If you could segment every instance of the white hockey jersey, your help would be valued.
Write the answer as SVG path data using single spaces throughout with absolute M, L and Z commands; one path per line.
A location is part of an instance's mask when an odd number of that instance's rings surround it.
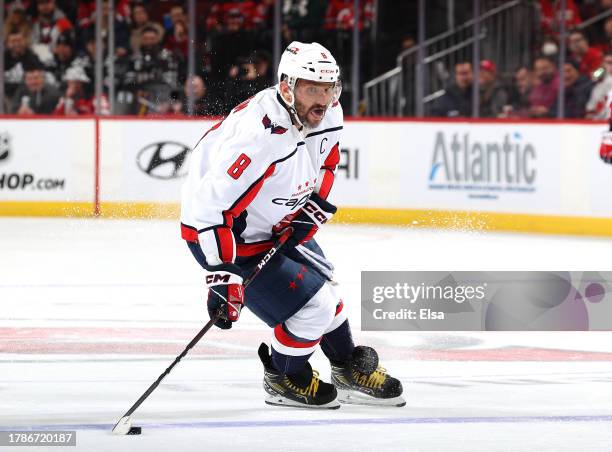
M 302 132 L 292 125 L 290 116 L 275 88 L 273 87 L 262 91 L 239 105 L 222 121 L 211 128 L 196 145 L 190 158 L 189 174 L 182 190 L 181 219 L 182 237 L 186 240 L 199 243 L 210 266 L 235 261 L 237 256 L 252 256 L 268 250 L 273 244 L 273 227 L 285 217 L 296 213 L 314 190 L 324 198 L 329 195 L 340 156 L 339 141 L 343 123 L 342 107 L 337 103 L 330 107 L 320 125 L 315 129 L 306 129 Z
M 586 110 L 592 119 L 605 119 L 612 120 L 612 74 L 607 74 L 605 78 L 594 85 L 590 98 L 586 106 Z

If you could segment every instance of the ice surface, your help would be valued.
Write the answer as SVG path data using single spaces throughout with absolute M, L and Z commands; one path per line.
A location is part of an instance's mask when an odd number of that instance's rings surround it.
M 135 424 L 144 427 L 141 436 L 112 436 L 111 427 L 178 354 L 207 320 L 200 269 L 180 239 L 177 222 L 2 218 L 0 228 L 0 429 L 77 429 L 77 447 L 47 450 L 111 451 L 302 450 L 518 451 L 607 451 L 612 450 L 612 333 L 474 333 L 360 332 L 359 283 L 361 270 L 610 270 L 612 241 L 602 239 L 329 225 L 317 237 L 335 266 L 358 343 L 369 343 L 378 349 L 384 366 L 405 383 L 406 408 L 373 408 L 350 406 L 327 412 L 270 407 L 263 404 L 262 369 L 255 353 L 259 342 L 270 340 L 270 330 L 247 311 L 232 331 L 211 330 L 134 415 Z M 313 356 L 313 366 L 327 377 L 330 368 L 320 351 Z

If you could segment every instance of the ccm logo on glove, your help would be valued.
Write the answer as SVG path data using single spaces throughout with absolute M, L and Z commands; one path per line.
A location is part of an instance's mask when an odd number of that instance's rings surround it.
M 208 285 L 221 284 L 229 284 L 230 279 L 231 275 L 227 274 L 226 275 L 218 274 L 211 274 L 206 277 L 206 282 Z
M 314 220 L 320 224 L 322 224 L 326 223 L 328 219 L 326 215 L 320 210 L 318 208 L 315 204 L 309 201 L 304 205 L 303 210 L 308 213 L 312 214 L 311 216 Z

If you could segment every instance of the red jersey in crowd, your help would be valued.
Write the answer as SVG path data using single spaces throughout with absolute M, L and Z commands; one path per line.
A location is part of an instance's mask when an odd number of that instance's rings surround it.
M 327 9 L 324 28 L 332 30 L 337 29 L 344 30 L 351 29 L 354 24 L 354 2 L 351 0 L 331 0 Z M 369 28 L 373 21 L 375 14 L 375 6 L 373 0 L 364 0 L 360 2 L 359 22 L 358 24 L 359 30 L 363 30 L 364 27 Z
M 564 12 L 560 10 L 561 4 L 559 1 L 551 0 L 540 0 L 540 14 L 542 31 L 546 34 L 558 34 L 560 27 L 561 20 L 564 20 L 566 29 L 569 30 L 582 22 L 578 8 L 574 0 L 566 0 L 566 8 Z
M 46 44 L 54 47 L 59 36 L 66 31 L 73 28 L 72 24 L 68 18 L 60 10 L 56 9 L 50 21 L 43 21 L 39 19 L 34 20 L 31 37 L 32 43 L 37 44 Z
M 601 67 L 603 60 L 603 56 L 602 52 L 598 49 L 594 47 L 589 47 L 589 48 L 582 58 L 576 58 L 580 65 L 580 73 L 590 78 L 592 77 L 593 72 Z
M 240 28 L 246 30 L 252 30 L 255 26 L 259 12 L 256 1 L 246 1 L 239 2 L 229 1 L 221 3 L 215 3 L 210 10 L 206 20 L 206 27 L 208 31 L 219 27 L 223 28 L 227 26 L 230 21 L 240 21 Z
M 68 115 L 72 114 L 77 115 L 91 115 L 95 114 L 95 97 L 93 96 L 90 98 L 82 98 L 74 99 L 62 97 L 59 102 L 53 113 L 57 115 Z M 110 106 L 106 95 L 102 95 L 101 104 L 101 109 L 100 114 L 105 115 L 110 114 Z
M 78 1 L 77 18 L 77 23 L 80 28 L 86 28 L 94 24 L 95 24 L 95 18 L 96 0 L 91 0 L 87 1 Z M 130 18 L 130 7 L 129 0 L 115 0 L 115 11 L 116 15 L 122 17 L 128 22 Z

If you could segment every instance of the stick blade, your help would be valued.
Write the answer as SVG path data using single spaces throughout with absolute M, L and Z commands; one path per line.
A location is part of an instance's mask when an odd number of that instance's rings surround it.
M 126 435 L 129 433 L 132 426 L 132 417 L 130 416 L 124 416 L 119 420 L 115 426 L 112 431 L 113 434 L 120 435 Z

